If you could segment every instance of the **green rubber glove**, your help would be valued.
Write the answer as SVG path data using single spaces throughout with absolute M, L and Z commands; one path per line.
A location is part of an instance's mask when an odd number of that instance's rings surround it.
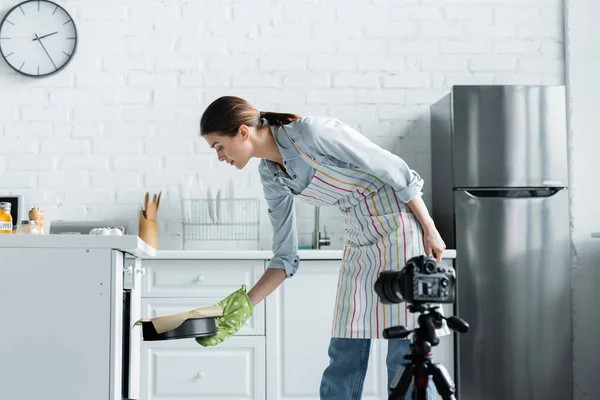
M 218 323 L 217 334 L 213 336 L 194 338 L 201 346 L 215 346 L 228 338 L 239 330 L 243 326 L 253 313 L 253 306 L 247 294 L 245 284 L 242 287 L 228 296 L 217 304 L 223 309 L 223 315 L 218 318 Z

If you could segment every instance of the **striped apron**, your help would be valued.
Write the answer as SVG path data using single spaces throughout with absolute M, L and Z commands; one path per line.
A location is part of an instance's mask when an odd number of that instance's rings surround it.
M 409 313 L 405 302 L 389 305 L 381 303 L 373 288 L 381 270 L 401 270 L 410 258 L 424 254 L 423 239 L 423 232 L 419 222 L 408 206 L 399 200 L 392 187 L 375 176 L 360 170 L 342 168 L 317 162 L 305 153 L 290 139 L 303 159 L 316 169 L 315 173 L 309 185 L 301 193 L 292 195 L 304 201 L 317 206 L 337 206 L 342 214 L 345 237 L 342 264 L 339 272 L 337 292 L 331 333 L 332 337 L 353 338 L 381 338 L 383 330 L 388 327 L 402 325 L 409 329 L 416 327 L 418 313 Z M 450 333 L 444 322 L 444 327 L 436 331 L 441 336 Z

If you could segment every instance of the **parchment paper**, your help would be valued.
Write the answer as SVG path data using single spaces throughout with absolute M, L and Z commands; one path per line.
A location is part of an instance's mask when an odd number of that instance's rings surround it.
M 160 334 L 177 328 L 186 320 L 192 318 L 197 318 L 218 317 L 223 315 L 223 309 L 218 305 L 212 305 L 214 306 L 203 307 L 180 313 L 171 315 L 152 318 L 143 318 L 135 322 L 134 326 L 140 325 L 144 322 L 151 321 L 158 334 Z

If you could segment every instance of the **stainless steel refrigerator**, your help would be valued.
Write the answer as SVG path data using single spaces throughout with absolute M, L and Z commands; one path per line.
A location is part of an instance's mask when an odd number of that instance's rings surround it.
M 456 314 L 470 323 L 470 332 L 456 335 L 456 379 L 459 400 L 572 400 L 571 290 L 570 279 L 566 105 L 565 86 L 493 86 L 454 86 L 451 92 L 431 107 L 432 215 L 448 248 L 456 248 L 457 291 Z

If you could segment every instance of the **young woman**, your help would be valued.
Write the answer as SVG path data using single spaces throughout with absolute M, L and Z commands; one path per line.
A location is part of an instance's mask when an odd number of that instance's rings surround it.
M 321 400 L 352 400 L 361 398 L 372 339 L 381 338 L 384 328 L 400 325 L 410 328 L 416 324 L 416 316 L 407 312 L 405 304 L 383 305 L 374 291 L 374 283 L 382 270 L 400 270 L 410 258 L 424 254 L 432 255 L 440 262 L 445 246 L 421 197 L 423 181 L 403 160 L 369 141 L 366 137 L 337 119 L 325 117 L 302 117 L 292 114 L 259 111 L 245 100 L 237 97 L 225 96 L 218 99 L 208 106 L 201 118 L 200 131 L 210 147 L 215 149 L 220 160 L 242 170 L 251 158 L 260 158 L 259 172 L 273 229 L 273 257 L 266 272 L 247 294 L 253 308 L 287 279 L 295 275 L 299 269 L 294 203 L 295 198 L 319 206 L 334 206 L 339 209 L 345 230 L 345 239 L 329 351 L 330 363 L 323 373 L 320 390 Z M 387 366 L 389 383 L 403 363 L 403 356 L 409 353 L 410 340 L 388 340 Z M 235 331 L 235 326 L 221 337 L 219 343 Z M 430 384 L 428 398 L 435 399 L 434 388 Z

